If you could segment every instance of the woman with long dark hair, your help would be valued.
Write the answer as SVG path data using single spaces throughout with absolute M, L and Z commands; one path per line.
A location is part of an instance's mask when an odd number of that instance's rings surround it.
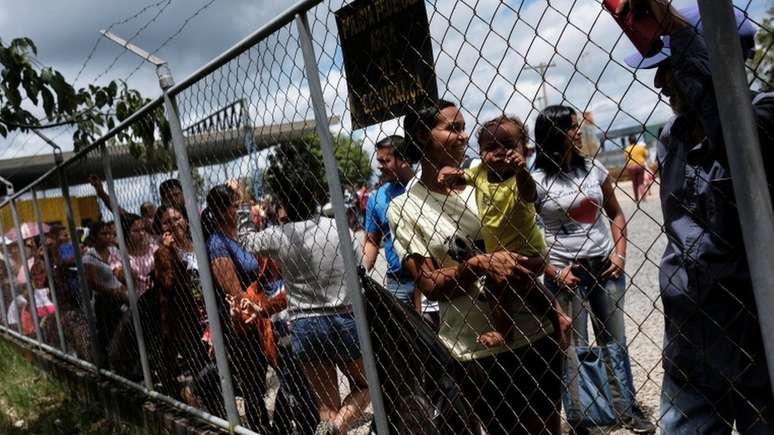
M 584 158 L 580 153 L 579 119 L 572 108 L 557 105 L 548 107 L 538 116 L 535 126 L 535 139 L 537 146 L 536 169 L 533 175 L 538 187 L 537 210 L 543 221 L 550 262 L 545 271 L 545 283 L 556 295 L 565 312 L 572 317 L 574 326 L 574 343 L 588 345 L 588 314 L 585 307 L 590 305 L 597 343 L 604 344 L 615 342 L 626 345 L 623 311 L 625 287 L 626 221 L 606 168 L 598 162 Z M 653 432 L 655 428 L 635 405 L 635 411 L 622 421 L 623 425 L 639 433 Z M 627 385 L 632 386 L 630 378 Z
M 237 240 L 236 212 L 239 205 L 239 193 L 226 185 L 218 185 L 211 189 L 207 196 L 207 206 L 202 215 L 202 221 L 210 263 L 217 289 L 227 354 L 231 363 L 233 377 L 246 403 L 246 414 L 248 426 L 261 432 L 268 432 L 270 428 L 269 418 L 264 401 L 269 347 L 273 345 L 262 340 L 262 334 L 271 331 L 262 331 L 261 326 L 271 329 L 264 321 L 254 325 L 246 325 L 239 314 L 239 307 L 248 295 L 247 289 L 261 280 L 262 268 L 255 256 L 243 249 Z M 271 302 L 264 296 L 261 283 L 257 284 L 254 296 L 262 296 L 262 302 L 266 303 L 265 309 L 271 313 L 281 311 L 285 306 L 283 297 Z
M 492 328 L 493 318 L 491 305 L 479 295 L 483 292 L 482 277 L 498 285 L 521 281 L 527 287 L 544 266 L 543 257 L 526 257 L 506 250 L 484 254 L 482 230 L 474 188 L 469 186 L 447 186 L 439 181 L 439 172 L 444 166 L 461 167 L 468 141 L 464 116 L 456 104 L 442 100 L 433 105 L 407 114 L 404 121 L 406 157 L 421 164 L 421 177 L 404 194 L 395 198 L 388 208 L 388 218 L 394 238 L 394 245 L 405 269 L 414 279 L 418 288 L 428 299 L 440 302 L 440 340 L 461 366 L 462 395 L 473 411 L 456 417 L 461 421 L 450 423 L 442 432 L 479 433 L 479 423 L 489 434 L 510 433 L 559 433 L 560 387 L 562 355 L 558 342 L 552 337 L 553 325 L 548 313 L 533 312 L 528 306 L 510 307 L 508 313 L 517 327 L 503 346 L 486 347 L 477 339 Z
M 207 320 L 199 278 L 198 265 L 187 220 L 183 214 L 173 206 L 161 205 L 154 216 L 154 227 L 161 236 L 161 245 L 154 255 L 154 266 L 152 274 L 152 288 L 142 297 L 141 312 L 146 342 L 150 343 L 151 369 L 156 372 L 163 391 L 168 395 L 178 398 L 192 405 L 203 405 L 210 413 L 225 417 L 225 408 L 218 383 L 212 381 L 212 366 L 209 350 L 202 341 Z M 194 385 L 181 385 L 179 380 L 182 373 L 192 377 Z
M 138 297 L 141 297 L 149 288 L 151 284 L 150 275 L 153 269 L 154 263 L 154 255 L 159 246 L 147 232 L 145 219 L 135 214 L 130 213 L 126 213 L 121 216 L 121 223 L 123 231 L 127 239 L 126 243 L 128 251 L 131 271 L 131 275 L 134 281 L 134 286 Z M 126 278 L 122 266 L 117 269 L 117 276 L 121 282 L 126 283 Z

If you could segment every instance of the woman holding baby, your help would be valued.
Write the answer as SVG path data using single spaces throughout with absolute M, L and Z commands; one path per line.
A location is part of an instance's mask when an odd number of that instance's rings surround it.
M 461 416 L 466 431 L 475 432 L 479 423 L 489 434 L 510 433 L 560 433 L 560 412 L 562 352 L 555 336 L 551 310 L 537 311 L 522 298 L 516 298 L 516 303 L 503 307 L 509 316 L 512 326 L 503 341 L 486 342 L 487 333 L 497 331 L 490 288 L 508 284 L 525 289 L 533 288 L 534 277 L 542 272 L 545 263 L 542 255 L 527 256 L 507 250 L 489 251 L 484 243 L 475 186 L 451 185 L 438 179 L 443 167 L 460 167 L 463 160 L 469 137 L 465 129 L 465 120 L 457 105 L 440 99 L 437 104 L 408 114 L 405 119 L 406 157 L 421 164 L 421 174 L 417 182 L 389 205 L 388 216 L 396 249 L 406 269 L 426 298 L 440 302 L 440 339 L 465 372 L 463 394 L 471 409 L 470 415 Z M 516 125 L 515 131 L 524 126 Z

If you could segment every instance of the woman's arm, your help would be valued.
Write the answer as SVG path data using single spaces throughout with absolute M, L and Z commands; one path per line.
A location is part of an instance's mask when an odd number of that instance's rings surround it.
M 382 237 L 382 233 L 378 232 L 366 232 L 363 247 L 363 266 L 367 271 L 371 271 L 374 267 L 380 248 Z
M 453 267 L 438 268 L 434 260 L 417 254 L 413 254 L 406 258 L 403 263 L 404 270 L 414 279 L 417 287 L 425 296 L 429 300 L 433 301 L 443 299 L 450 299 L 465 294 L 467 289 L 479 278 L 470 266 L 469 261 Z
M 624 271 L 627 241 L 626 236 L 626 221 L 621 207 L 616 197 L 612 182 L 609 176 L 604 180 L 602 185 L 603 199 L 603 207 L 610 221 L 611 232 L 614 245 L 614 249 L 610 256 L 611 266 L 601 274 L 602 279 L 610 276 L 617 279 Z
M 232 296 L 238 302 L 243 298 L 244 294 L 243 287 L 240 281 L 233 262 L 229 257 L 219 257 L 211 260 L 211 268 L 217 283 L 227 294 Z
M 85 270 L 90 289 L 99 294 L 114 297 L 123 297 L 125 293 L 124 291 L 124 287 L 113 288 L 109 288 L 103 285 L 102 284 L 98 276 L 97 266 L 89 264 L 85 264 Z
M 118 267 L 113 272 L 116 277 L 122 284 L 126 285 L 126 277 L 124 272 L 123 265 L 122 265 Z
M 481 276 L 486 275 L 499 284 L 511 279 L 527 279 L 542 270 L 545 264 L 541 257 L 524 257 L 518 254 L 505 251 L 501 251 L 491 254 L 483 254 L 475 256 L 455 266 L 439 268 L 433 259 L 415 254 L 411 255 L 404 260 L 403 265 L 406 271 L 414 280 L 420 291 L 430 300 L 450 299 L 465 294 L 470 288 Z
M 251 207 L 242 205 L 237 212 L 237 219 L 238 241 L 247 251 L 257 255 L 263 255 L 275 258 L 279 249 L 274 236 L 275 232 L 270 229 L 259 232 L 252 220 Z

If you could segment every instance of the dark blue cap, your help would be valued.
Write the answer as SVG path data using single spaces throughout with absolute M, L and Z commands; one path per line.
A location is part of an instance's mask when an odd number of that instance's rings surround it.
M 652 56 L 645 58 L 638 52 L 633 53 L 625 58 L 626 64 L 635 69 L 650 69 L 656 67 L 671 56 L 670 41 L 670 37 L 666 35 L 662 37 L 663 47 L 660 52 Z M 745 58 L 749 57 L 754 53 L 755 42 L 754 38 L 756 31 L 752 23 L 741 10 L 735 9 L 735 13 L 738 33 L 740 37 Z M 689 24 L 693 25 L 699 34 L 703 34 L 703 27 L 698 7 L 692 7 L 678 11 L 680 14 Z

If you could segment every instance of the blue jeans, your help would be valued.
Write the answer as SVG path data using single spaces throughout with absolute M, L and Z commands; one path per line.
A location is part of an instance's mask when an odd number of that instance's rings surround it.
M 405 303 L 414 308 L 415 283 L 412 279 L 399 279 L 388 272 L 385 288 L 400 301 Z
M 603 280 L 598 277 L 605 269 L 606 259 L 602 257 L 575 260 L 580 265 L 573 269 L 573 274 L 581 281 L 572 292 L 559 289 L 558 285 L 550 278 L 545 278 L 545 284 L 556 296 L 563 310 L 573 320 L 574 342 L 578 345 L 588 345 L 588 308 L 594 317 L 593 323 L 596 341 L 601 344 L 616 342 L 626 347 L 624 315 L 625 274 L 616 279 Z
M 293 353 L 299 362 L 335 362 L 340 361 L 347 362 L 361 358 L 359 343 L 353 313 L 336 314 L 299 318 L 291 322 L 291 345 Z
M 741 435 L 761 435 L 774 433 L 774 400 L 770 387 L 754 389 L 735 387 L 718 388 L 700 387 L 673 378 L 665 372 L 663 380 L 661 398 L 661 419 L 660 424 L 662 433 L 671 435 L 710 434 L 717 435 L 730 434 L 734 425 Z

